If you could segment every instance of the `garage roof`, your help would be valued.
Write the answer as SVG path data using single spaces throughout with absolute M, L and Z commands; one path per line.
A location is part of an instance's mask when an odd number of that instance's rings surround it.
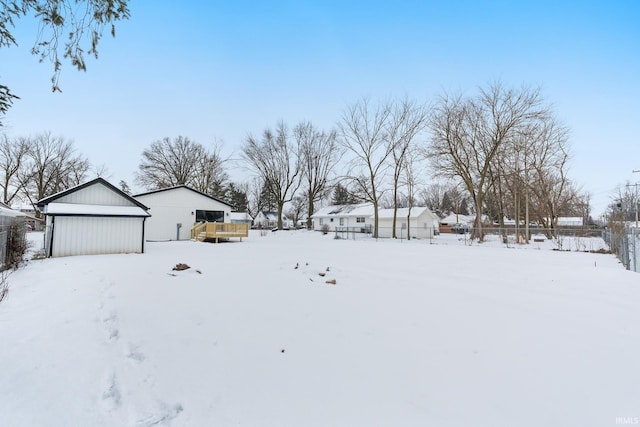
M 54 203 L 56 202 L 45 205 L 43 214 L 54 216 L 89 216 L 112 217 L 149 217 L 151 215 L 143 209 L 137 206 L 124 206 L 102 205 L 81 204 L 69 203 Z

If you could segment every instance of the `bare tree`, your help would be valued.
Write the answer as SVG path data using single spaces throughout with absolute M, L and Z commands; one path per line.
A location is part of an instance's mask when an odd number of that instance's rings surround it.
M 548 109 L 541 106 L 542 100 L 538 89 L 531 89 L 524 87 L 517 89 L 506 89 L 499 83 L 493 83 L 486 89 L 481 89 L 477 98 L 467 98 L 442 96 L 429 123 L 434 135 L 428 150 L 428 156 L 438 174 L 461 179 L 473 201 L 476 215 L 473 237 L 483 240 L 482 223 L 485 196 L 493 183 L 490 175 L 491 167 L 508 141 L 517 136 L 518 132 L 532 120 L 548 114 Z
M 312 217 L 314 213 L 315 203 L 325 198 L 330 190 L 329 181 L 331 173 L 340 155 L 340 151 L 337 142 L 337 131 L 326 132 L 318 130 L 309 122 L 302 122 L 295 127 L 294 132 L 300 152 L 301 171 L 307 203 L 307 228 L 312 229 Z
M 22 190 L 22 185 L 19 180 L 19 173 L 27 160 L 27 156 L 29 149 L 29 142 L 27 138 L 22 138 L 11 139 L 7 136 L 3 135 L 0 141 L 0 172 L 2 176 L 3 203 L 10 205 L 14 199 Z
M 20 170 L 18 174 L 19 182 L 22 188 L 22 193 L 33 206 L 41 199 L 81 183 L 85 180 L 90 165 L 87 159 L 77 154 L 72 142 L 60 137 L 54 137 L 48 132 L 29 139 L 29 149 L 27 153 L 27 161 L 24 168 Z
M 374 221 L 373 238 L 378 236 L 379 217 L 378 206 L 383 192 L 381 188 L 388 168 L 387 160 L 392 154 L 394 147 L 389 142 L 386 128 L 392 112 L 389 104 L 380 104 L 375 107 L 371 106 L 368 99 L 364 99 L 347 107 L 340 123 L 340 142 L 344 148 L 354 156 L 351 162 L 351 172 L 344 178 L 351 181 L 362 199 L 373 204 L 374 214 Z
M 392 149 L 391 153 L 393 158 L 392 177 L 393 206 L 392 237 L 397 238 L 396 233 L 397 213 L 399 202 L 399 193 L 400 181 L 407 164 L 408 155 L 411 153 L 415 138 L 426 127 L 428 115 L 426 108 L 412 101 L 405 99 L 402 102 L 392 105 L 390 115 L 386 125 L 387 143 Z
M 185 137 L 180 136 L 172 140 L 167 137 L 159 141 L 152 143 L 150 147 L 144 150 L 142 156 L 143 158 L 135 178 L 138 183 L 147 189 L 152 190 L 182 185 L 187 185 L 199 191 L 212 196 L 219 196 L 228 177 L 224 169 L 224 161 L 220 155 L 220 149 L 218 145 L 214 145 L 212 150 L 208 150 L 202 145 Z
M 250 134 L 243 148 L 243 156 L 253 170 L 262 180 L 268 192 L 276 199 L 278 219 L 277 229 L 283 229 L 282 219 L 284 204 L 292 200 L 301 183 L 300 148 L 296 139 L 291 137 L 288 129 L 284 122 L 279 122 L 274 133 L 271 129 L 265 129 L 260 141 Z

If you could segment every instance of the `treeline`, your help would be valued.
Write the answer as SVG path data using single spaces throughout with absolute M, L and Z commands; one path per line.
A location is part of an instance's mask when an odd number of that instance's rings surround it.
M 544 101 L 538 88 L 508 88 L 498 82 L 486 86 L 470 96 L 443 94 L 430 105 L 405 98 L 379 102 L 363 99 L 346 107 L 333 129 L 320 129 L 308 120 L 292 125 L 282 121 L 256 135 L 249 135 L 240 147 L 241 166 L 221 156 L 221 145 L 214 143 L 207 146 L 183 136 L 153 142 L 143 151 L 135 180 L 138 186 L 150 190 L 185 184 L 229 203 L 238 211 L 246 211 L 255 216 L 261 210 L 277 211 L 281 228 L 284 213 L 294 219 L 311 217 L 319 204 L 371 202 L 377 215 L 378 207 L 398 208 L 425 205 L 443 215 L 452 211 L 476 215 L 475 237 L 482 238 L 483 217 L 499 223 L 506 218 L 529 222 L 534 221 L 554 229 L 560 216 L 589 216 L 589 196 L 568 178 L 569 149 L 567 127 L 559 121 L 550 105 Z M 10 204 L 18 197 L 31 203 L 105 172 L 104 168 L 92 168 L 86 158 L 76 152 L 72 143 L 45 133 L 32 138 L 2 138 L 0 150 L 0 175 L 5 203 Z M 229 175 L 231 165 L 250 171 L 242 182 L 231 182 Z M 120 181 L 123 191 L 130 191 L 128 183 Z M 374 235 L 377 231 L 377 216 L 374 221 Z

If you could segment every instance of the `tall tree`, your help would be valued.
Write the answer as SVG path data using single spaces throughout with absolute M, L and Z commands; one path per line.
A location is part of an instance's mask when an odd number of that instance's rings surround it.
M 397 211 L 399 206 L 400 182 L 404 172 L 407 167 L 407 158 L 412 149 L 415 137 L 427 126 L 427 109 L 413 101 L 406 99 L 391 106 L 391 113 L 386 124 L 387 143 L 392 149 L 393 166 L 392 169 L 393 216 L 392 225 L 392 237 L 396 238 Z
M 490 176 L 491 167 L 508 141 L 515 137 L 531 121 L 548 114 L 548 107 L 543 106 L 539 90 L 525 87 L 518 89 L 506 88 L 499 82 L 490 85 L 473 98 L 452 97 L 444 96 L 440 98 L 430 122 L 433 135 L 428 151 L 428 155 L 435 170 L 441 175 L 460 178 L 473 200 L 476 216 L 473 237 L 483 240 L 482 224 L 485 196 L 493 183 Z
M 4 134 L 0 140 L 0 172 L 2 179 L 1 185 L 3 190 L 2 201 L 9 206 L 22 189 L 22 185 L 19 181 L 19 174 L 26 161 L 30 146 L 28 138 L 19 138 L 11 139 Z
M 337 142 L 337 135 L 336 131 L 325 132 L 317 129 L 309 122 L 302 122 L 295 127 L 294 132 L 300 152 L 301 171 L 307 203 L 306 214 L 307 212 L 307 228 L 312 229 L 312 216 L 314 212 L 315 203 L 326 197 L 329 186 L 329 181 L 330 175 L 339 158 L 340 152 Z
M 13 31 L 16 21 L 26 16 L 35 16 L 40 25 L 31 52 L 39 58 L 40 62 L 49 61 L 53 66 L 52 91 L 60 91 L 59 80 L 63 59 L 68 60 L 75 69 L 86 72 L 85 54 L 98 58 L 98 44 L 107 26 L 111 35 L 115 37 L 115 23 L 130 17 L 127 0 L 0 0 L 0 48 L 4 47 L 19 46 Z M 15 99 L 20 99 L 5 85 L 0 84 L 0 118 L 5 114 Z
M 368 99 L 363 99 L 358 102 L 347 107 L 342 116 L 340 123 L 340 143 L 354 157 L 351 161 L 351 172 L 346 176 L 357 188 L 363 199 L 372 203 L 374 211 L 374 220 L 373 237 L 378 237 L 379 216 L 378 207 L 383 191 L 382 187 L 388 166 L 387 160 L 392 153 L 394 148 L 387 137 L 386 127 L 391 113 L 391 107 L 388 103 L 372 106 Z
M 353 204 L 358 203 L 358 200 L 352 193 L 348 188 L 340 183 L 337 183 L 334 187 L 332 194 L 331 203 L 333 205 L 342 205 Z
M 207 150 L 204 146 L 186 137 L 180 136 L 172 140 L 167 137 L 154 143 L 142 153 L 142 160 L 135 178 L 138 183 L 147 189 L 152 190 L 182 185 L 186 185 L 211 196 L 220 196 L 228 176 L 224 168 L 224 162 L 219 153 L 219 147 L 215 145 L 211 150 Z
M 61 137 L 54 137 L 48 132 L 29 139 L 29 148 L 27 154 L 27 161 L 24 168 L 19 171 L 19 181 L 22 188 L 22 193 L 34 207 L 38 200 L 79 184 L 85 180 L 90 167 L 88 160 L 83 156 L 76 153 L 73 143 Z
M 249 134 L 242 150 L 243 157 L 256 174 L 262 180 L 267 191 L 276 199 L 278 219 L 277 229 L 283 229 L 282 217 L 284 204 L 292 200 L 301 183 L 301 170 L 300 149 L 297 139 L 291 137 L 290 133 L 285 123 L 281 121 L 277 126 L 275 132 L 268 128 L 264 130 L 260 140 Z
M 246 191 L 241 185 L 238 185 L 232 182 L 230 182 L 225 189 L 224 196 L 224 200 L 232 206 L 235 212 L 248 212 L 248 199 Z

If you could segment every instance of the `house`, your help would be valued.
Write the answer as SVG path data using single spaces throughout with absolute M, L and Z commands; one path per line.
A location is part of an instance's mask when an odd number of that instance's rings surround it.
M 414 238 L 430 238 L 439 233 L 438 228 L 438 219 L 427 207 L 412 207 L 410 211 L 409 208 L 398 208 L 396 220 L 396 237 L 405 239 L 409 237 Z M 378 237 L 392 237 L 394 209 L 379 209 Z
M 269 211 L 260 211 L 256 216 L 252 225 L 256 228 L 260 228 L 267 229 L 274 228 L 278 226 L 278 216 L 277 212 Z M 283 229 L 293 228 L 293 222 L 287 217 L 283 213 L 282 220 L 282 225 Z
M 45 242 L 46 255 L 51 257 L 82 255 L 125 253 L 144 253 L 144 223 L 150 215 L 146 206 L 125 193 L 102 178 L 96 179 L 42 199 L 36 205 L 46 217 Z
M 558 217 L 557 220 L 557 227 L 582 227 L 585 225 L 583 217 Z
M 439 220 L 439 231 L 443 233 L 452 233 L 451 227 L 457 224 L 462 224 L 471 228 L 473 227 L 475 220 L 475 215 L 467 215 L 451 213 L 447 216 Z
M 338 205 L 325 206 L 312 215 L 313 225 L 313 230 L 321 231 L 328 228 L 328 231 L 334 231 L 337 229 L 343 231 L 352 231 L 366 233 L 371 233 L 373 226 L 373 214 L 374 212 L 372 203 L 364 203 L 360 204 Z
M 203 193 L 185 185 L 180 185 L 139 194 L 132 196 L 135 200 L 147 206 L 152 216 L 145 225 L 145 237 L 147 241 L 157 241 L 188 240 L 192 237 L 191 232 L 195 224 L 205 222 L 230 223 L 231 205 L 216 198 Z
M 230 215 L 230 222 L 233 223 L 247 224 L 250 228 L 254 220 L 253 219 L 248 212 L 231 212 Z

